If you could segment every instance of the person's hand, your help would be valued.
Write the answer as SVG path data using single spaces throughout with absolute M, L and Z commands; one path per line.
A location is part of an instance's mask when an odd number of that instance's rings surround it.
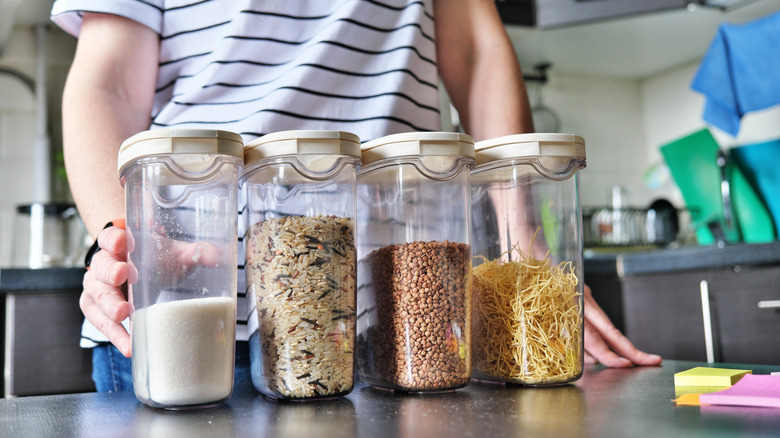
M 584 331 L 585 363 L 600 363 L 608 367 L 629 367 L 635 365 L 659 365 L 662 361 L 662 357 L 644 352 L 637 349 L 612 323 L 609 318 L 594 300 L 590 288 L 585 284 L 584 301 L 585 327 Z
M 117 227 L 110 227 L 101 231 L 98 236 L 98 244 L 101 250 L 94 254 L 89 269 L 84 276 L 82 293 L 79 304 L 85 318 L 101 332 L 127 357 L 131 357 L 131 342 L 129 333 L 120 323 L 131 315 L 132 307 L 128 301 L 123 286 L 127 280 L 129 271 L 126 259 L 127 248 L 126 231 Z
M 84 276 L 83 289 L 80 300 L 80 306 L 85 318 L 101 332 L 127 357 L 131 357 L 132 347 L 130 335 L 121 322 L 129 317 L 134 308 L 128 301 L 125 283 L 135 284 L 138 278 L 138 272 L 132 264 L 127 262 L 127 253 L 133 251 L 133 241 L 125 230 L 113 226 L 101 231 L 98 237 L 98 244 L 101 249 L 93 257 L 89 269 Z M 162 266 L 161 272 L 173 273 L 173 279 L 177 280 L 188 274 L 190 268 L 197 265 L 212 267 L 225 263 L 224 251 L 212 243 L 208 242 L 191 243 L 178 241 L 159 236 L 156 245 L 159 251 L 163 251 L 170 256 L 161 259 L 169 266 Z

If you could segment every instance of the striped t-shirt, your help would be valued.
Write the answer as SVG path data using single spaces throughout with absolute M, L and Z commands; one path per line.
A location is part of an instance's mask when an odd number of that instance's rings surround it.
M 127 17 L 148 27 L 160 35 L 160 63 L 150 128 L 210 128 L 238 132 L 247 142 L 267 133 L 293 129 L 337 129 L 355 133 L 364 141 L 399 132 L 440 130 L 440 125 L 433 10 L 432 0 L 56 0 L 52 10 L 52 20 L 66 32 L 78 37 L 82 12 L 101 12 Z M 239 271 L 238 339 L 247 339 L 244 273 Z M 104 341 L 105 337 L 87 323 L 81 345 L 93 345 L 90 339 Z
M 440 129 L 432 0 L 223 0 L 56 0 L 52 12 L 52 19 L 67 32 L 78 36 L 82 11 L 96 11 L 124 16 L 147 26 L 159 34 L 161 43 L 159 71 L 151 128 L 216 128 L 240 133 L 247 142 L 265 133 L 293 129 L 339 129 L 355 133 L 364 141 L 397 132 Z

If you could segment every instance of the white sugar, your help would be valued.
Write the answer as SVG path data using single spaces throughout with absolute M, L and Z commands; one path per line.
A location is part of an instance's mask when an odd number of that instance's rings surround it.
M 138 397 L 163 406 L 197 405 L 225 400 L 232 392 L 234 366 L 235 324 L 236 303 L 234 299 L 227 297 L 210 297 L 159 303 L 135 312 L 133 324 L 133 369 L 135 390 Z

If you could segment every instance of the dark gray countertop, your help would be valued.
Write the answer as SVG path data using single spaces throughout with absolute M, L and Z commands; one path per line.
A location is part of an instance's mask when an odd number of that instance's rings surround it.
M 586 250 L 584 254 L 585 269 L 589 272 L 596 273 L 610 273 L 616 270 L 619 276 L 649 274 L 667 272 L 713 269 L 750 265 L 754 266 L 780 264 L 780 240 L 771 243 L 759 244 L 728 244 L 722 247 L 715 245 L 700 246 L 696 245 L 668 248 L 636 250 L 629 248 L 616 248 L 592 250 Z
M 590 274 L 616 274 L 616 260 L 619 253 L 615 252 L 599 253 L 594 253 L 586 251 L 584 255 L 584 261 L 583 259 L 585 273 Z
M 629 249 L 614 248 L 607 251 L 595 252 L 586 250 L 584 260 L 585 268 L 591 273 L 609 273 L 616 272 L 620 275 L 635 275 L 686 270 L 711 269 L 740 265 L 757 265 L 780 264 L 780 241 L 764 244 L 731 244 L 720 248 L 715 245 L 703 246 L 689 246 L 638 251 Z M 80 289 L 85 268 L 46 268 L 42 269 L 0 268 L 0 293 L 14 291 L 69 290 Z
M 617 268 L 620 276 L 690 270 L 715 269 L 741 265 L 768 265 L 780 263 L 780 241 L 763 244 L 728 244 L 722 247 L 716 245 L 700 246 L 689 246 L 677 248 L 635 253 L 624 253 L 617 256 Z
M 85 270 L 84 268 L 68 268 L 62 267 L 58 268 L 26 269 L 27 268 L 0 268 L 0 294 L 10 292 L 37 291 L 80 290 L 82 286 L 82 282 Z
M 154 437 L 249 436 L 254 438 L 284 436 L 308 437 L 439 437 L 469 436 L 478 437 L 643 437 L 704 436 L 776 436 L 780 428 L 780 409 L 759 408 L 675 406 L 671 401 L 675 396 L 673 373 L 707 364 L 697 362 L 667 361 L 662 366 L 624 369 L 606 369 L 600 366 L 588 366 L 582 379 L 573 384 L 547 388 L 525 388 L 478 384 L 447 394 L 417 395 L 393 394 L 360 385 L 349 395 L 338 400 L 301 403 L 275 402 L 262 397 L 250 386 L 237 388 L 229 402 L 216 408 L 188 411 L 165 411 L 149 408 L 137 401 L 132 393 L 91 393 L 9 399 L 0 400 L 0 436 Z M 757 374 L 766 374 L 780 367 L 717 364 L 714 366 L 750 369 Z

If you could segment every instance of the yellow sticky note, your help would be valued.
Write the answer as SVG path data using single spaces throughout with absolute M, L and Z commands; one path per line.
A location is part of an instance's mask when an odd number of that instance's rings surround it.
M 687 386 L 724 387 L 731 386 L 742 378 L 746 374 L 753 372 L 750 370 L 745 370 L 702 367 L 696 367 L 685 371 L 674 374 L 674 382 L 675 386 Z
M 696 387 L 688 386 L 675 386 L 675 397 L 679 397 L 686 394 L 700 394 L 716 392 L 731 387 L 729 386 L 694 386 Z

